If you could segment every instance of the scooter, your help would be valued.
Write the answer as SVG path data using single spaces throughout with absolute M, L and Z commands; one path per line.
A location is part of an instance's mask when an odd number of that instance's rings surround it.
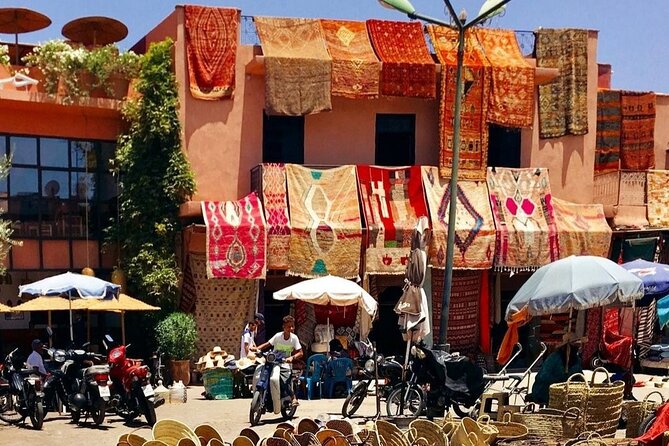
M 33 428 L 38 430 L 42 428 L 44 418 L 43 393 L 41 376 L 32 369 L 21 369 L 16 366 L 21 363 L 17 357 L 17 348 L 7 355 L 0 371 L 4 385 L 0 386 L 0 419 L 10 423 L 18 423 L 29 417 Z M 18 419 L 12 416 L 14 412 L 18 414 Z
M 292 404 L 291 394 L 286 386 L 290 386 L 294 394 L 296 385 L 296 378 L 301 372 L 291 370 L 291 374 L 286 384 L 282 383 L 282 379 L 279 376 L 279 389 L 271 385 L 271 378 L 275 367 L 281 367 L 285 360 L 277 352 L 270 352 L 268 353 L 257 353 L 265 357 L 265 364 L 257 366 L 254 376 L 253 383 L 254 390 L 250 408 L 249 419 L 252 426 L 258 425 L 262 414 L 268 412 L 281 413 L 284 420 L 292 419 L 296 413 L 297 407 Z M 279 402 L 280 407 L 275 407 L 275 401 Z M 279 395 L 275 394 L 279 391 Z
M 151 374 L 147 365 L 138 365 L 133 361 L 127 358 L 126 352 L 130 345 L 118 345 L 112 348 L 114 340 L 107 334 L 103 343 L 108 351 L 108 360 L 113 391 L 112 404 L 118 414 L 129 422 L 143 414 L 148 424 L 152 426 L 156 423 L 155 402 L 155 394 L 150 382 Z

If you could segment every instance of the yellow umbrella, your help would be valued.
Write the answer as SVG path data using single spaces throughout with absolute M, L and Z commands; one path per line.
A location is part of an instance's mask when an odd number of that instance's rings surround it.
M 4 304 L 0 304 L 0 313 L 12 312 L 13 310 L 12 308 L 5 305 Z
M 78 299 L 70 301 L 70 299 L 61 297 L 41 296 L 25 302 L 15 307 L 8 307 L 11 312 L 23 312 L 48 311 L 48 320 L 47 325 L 52 326 L 51 311 L 87 310 L 97 300 L 87 299 Z M 49 343 L 51 345 L 51 339 Z
M 160 307 L 150 305 L 140 300 L 121 293 L 117 299 L 99 300 L 96 301 L 90 306 L 89 311 L 103 311 L 120 312 L 121 316 L 121 327 L 122 343 L 125 344 L 125 320 L 124 316 L 126 311 L 159 311 Z

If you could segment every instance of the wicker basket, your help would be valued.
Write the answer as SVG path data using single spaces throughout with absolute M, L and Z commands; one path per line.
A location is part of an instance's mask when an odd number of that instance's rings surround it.
M 566 411 L 562 411 L 554 409 L 542 409 L 537 412 L 529 411 L 534 406 L 530 404 L 521 412 L 512 414 L 512 421 L 527 426 L 529 436 L 547 439 L 574 438 L 583 430 L 583 418 L 581 412 L 578 408 L 571 408 Z
M 626 431 L 626 437 L 631 438 L 635 438 L 640 435 L 639 430 L 642 421 L 652 412 L 656 410 L 660 405 L 664 404 L 665 400 L 661 392 L 657 391 L 652 391 L 641 401 L 627 401 L 623 402 L 623 411 L 626 417 L 627 422 Z M 659 402 L 650 400 L 649 397 L 655 394 L 659 395 L 660 400 Z
M 441 427 L 435 423 L 427 420 L 418 419 L 410 422 L 409 433 L 409 438 L 413 444 L 420 444 L 421 440 L 425 440 L 426 443 L 431 446 L 449 446 L 449 440 Z
M 533 436 L 529 436 L 525 439 L 513 440 L 502 440 L 497 443 L 497 446 L 562 446 L 556 439 L 549 438 L 545 438 Z
M 478 419 L 479 423 L 485 424 L 489 424 L 497 428 L 498 431 L 497 440 L 517 440 L 526 438 L 528 435 L 528 428 L 523 424 L 511 421 L 511 413 L 504 413 L 504 421 L 491 421 L 488 415 L 483 416 Z
M 377 420 L 375 424 L 378 436 L 381 440 L 381 444 L 385 446 L 410 446 L 407 436 L 408 435 L 403 432 L 395 425 L 389 422 L 381 420 Z

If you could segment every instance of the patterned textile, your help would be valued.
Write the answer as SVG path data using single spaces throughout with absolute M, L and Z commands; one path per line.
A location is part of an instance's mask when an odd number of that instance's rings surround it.
M 459 177 L 464 179 L 485 181 L 486 174 L 488 147 L 488 128 L 487 119 L 489 99 L 490 69 L 482 49 L 473 34 L 468 34 L 465 43 L 464 66 L 463 70 L 464 88 L 462 99 L 461 117 Z M 455 82 L 458 35 L 456 31 L 444 27 L 428 26 L 429 34 L 439 60 L 442 66 L 440 106 L 440 143 L 439 174 L 444 177 L 450 177 L 452 165 L 454 106 L 456 93 Z
M 490 195 L 490 201 L 497 231 L 495 262 L 495 269 L 503 271 L 533 270 L 558 259 L 558 248 L 557 233 L 551 199 L 551 193 L 547 169 L 541 168 L 512 169 L 504 168 L 488 168 L 488 187 Z
M 288 186 L 288 192 L 292 231 L 290 241 L 289 260 L 290 268 L 287 274 L 311 278 L 330 274 L 346 278 L 358 278 L 362 235 L 358 196 L 356 186 L 355 168 L 351 165 L 325 170 L 311 169 L 289 163 L 286 167 Z
M 419 216 L 428 216 L 422 184 L 420 166 L 401 168 L 386 168 L 363 165 L 357 165 L 357 172 L 360 196 L 367 229 L 366 274 L 405 274 L 411 243 L 411 237 Z
M 582 349 L 582 356 L 583 364 L 590 368 L 590 360 L 599 349 L 602 332 L 602 313 L 603 309 L 601 308 L 593 308 L 586 310 L 586 325 L 585 334 L 587 340 Z
M 378 98 L 381 70 L 381 65 L 373 50 L 368 36 L 365 22 L 336 20 L 327 20 L 322 19 L 321 23 L 329 52 L 333 60 L 332 77 L 332 95 L 352 98 Z
M 636 325 L 637 329 L 634 339 L 639 349 L 639 357 L 644 358 L 650 350 L 650 347 L 653 343 L 654 328 L 657 318 L 657 308 L 656 300 L 652 299 L 649 305 L 638 310 L 638 324 Z
M 492 75 L 490 95 L 489 99 L 488 122 L 510 127 L 531 127 L 534 119 L 534 104 L 535 70 L 522 55 L 514 31 L 510 30 L 479 28 L 475 28 L 475 32 L 489 62 L 492 66 Z
M 669 171 L 663 170 L 652 170 L 647 173 L 647 200 L 648 220 L 650 225 L 656 227 L 669 227 L 669 196 L 666 191 L 669 191 Z
M 616 171 L 602 174 L 595 174 L 593 184 L 593 202 L 606 205 L 617 205 L 618 203 L 620 184 L 620 171 Z
M 331 110 L 331 91 L 332 59 L 328 53 L 319 19 L 302 19 L 253 17 L 262 46 L 265 59 L 265 112 L 269 115 L 279 115 L 298 116 Z
M 604 173 L 618 170 L 620 165 L 621 110 L 621 95 L 619 91 L 603 90 L 599 90 L 597 97 L 597 128 L 596 141 L 595 164 L 594 168 L 596 173 Z
M 646 204 L 646 172 L 620 172 L 620 186 L 618 204 L 621 205 L 629 205 L 640 206 Z
M 314 340 L 314 330 L 317 324 L 315 314 L 314 305 L 298 300 L 295 303 L 295 317 L 296 333 L 304 349 L 308 348 Z
M 179 310 L 183 312 L 189 313 L 193 311 L 195 307 L 196 295 L 196 289 L 190 260 L 187 256 L 184 267 L 182 285 L 180 301 L 179 306 Z
M 285 166 L 281 164 L 268 163 L 262 165 L 262 186 L 263 202 L 267 224 L 267 269 L 285 270 L 289 268 L 288 257 L 290 239 L 290 224 L 288 210 Z
M 550 84 L 539 86 L 539 114 L 540 138 L 554 138 L 569 134 L 576 135 L 583 135 L 588 133 L 587 100 L 588 30 L 566 29 L 539 29 L 536 33 L 535 51 L 538 67 L 560 68 L 560 75 Z
M 372 20 L 366 20 L 367 27 L 370 39 L 377 56 L 382 61 L 381 82 L 380 91 L 382 95 L 430 98 L 436 98 L 436 66 L 431 56 L 424 38 L 421 22 L 407 22 Z
M 198 337 L 197 348 L 199 357 L 211 350 L 212 346 L 220 346 L 229 353 L 237 355 L 239 350 L 240 336 L 246 322 L 250 320 L 256 310 L 257 294 L 257 280 L 238 279 L 208 279 L 206 272 L 206 260 L 203 256 L 191 255 L 190 259 L 197 295 L 196 301 L 195 318 Z
M 643 93 L 623 91 L 621 95 L 621 106 L 622 122 L 620 160 L 621 158 L 621 169 L 638 170 L 646 170 L 655 168 L 654 139 L 655 115 L 655 106 L 656 100 L 655 93 Z
M 256 279 L 265 278 L 266 270 L 266 261 L 265 256 L 267 240 L 266 227 L 262 206 L 256 194 L 252 193 L 238 201 L 214 202 L 206 201 L 202 202 L 202 210 L 206 227 L 207 277 L 212 278 L 233 278 Z
M 185 5 L 184 10 L 186 49 L 187 55 L 189 82 L 191 94 L 198 99 L 215 100 L 232 97 L 235 85 L 236 61 L 238 34 L 240 18 L 240 10 L 236 9 L 208 7 L 191 5 Z
M 496 233 L 486 184 L 484 182 L 458 181 L 457 216 L 455 238 L 454 269 L 492 269 L 494 253 Z M 449 207 L 451 194 L 448 180 L 439 178 L 437 167 L 423 166 L 422 170 L 424 187 L 430 211 L 432 227 L 432 240 L 429 250 L 429 257 L 430 265 L 435 268 L 445 268 L 445 262 Z
M 453 271 L 449 312 L 447 342 L 450 343 L 451 351 L 463 354 L 470 354 L 476 352 L 479 342 L 479 295 L 481 291 L 481 280 L 483 271 Z M 435 274 L 432 280 L 433 322 L 433 335 L 436 343 L 439 338 L 439 329 L 441 314 L 441 302 L 444 283 L 442 274 Z
M 558 233 L 559 250 L 560 258 L 564 258 L 573 255 L 590 255 L 608 258 L 610 249 L 612 232 L 607 222 L 604 214 L 603 205 L 599 204 L 578 204 L 554 198 L 552 201 Z

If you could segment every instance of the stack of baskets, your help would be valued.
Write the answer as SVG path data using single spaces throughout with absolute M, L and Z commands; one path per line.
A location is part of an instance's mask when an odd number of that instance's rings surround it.
M 206 397 L 210 399 L 222 400 L 233 399 L 233 375 L 231 370 L 222 368 L 214 368 L 205 371 L 203 374 L 203 381 Z
M 653 391 L 646 396 L 643 401 L 625 401 L 623 405 L 623 411 L 627 420 L 626 427 L 626 437 L 631 438 L 635 438 L 641 434 L 639 430 L 644 419 L 645 419 L 660 406 L 665 402 L 664 398 L 661 392 L 657 391 Z M 659 395 L 660 401 L 653 401 L 650 397 L 655 394 Z
M 545 439 L 549 439 L 556 440 L 564 438 L 571 438 L 576 436 L 583 431 L 584 419 L 580 410 L 574 407 L 565 411 L 554 409 L 541 409 L 535 412 L 533 404 L 529 404 L 520 412 L 511 414 L 512 421 L 522 425 L 527 426 L 529 436 Z
M 552 384 L 549 389 L 549 408 L 565 411 L 571 407 L 579 408 L 585 419 L 585 431 L 597 433 L 603 437 L 614 436 L 621 416 L 624 390 L 624 385 L 622 381 L 611 382 L 610 377 L 607 370 L 601 367 L 594 370 L 590 384 L 583 374 L 574 374 L 564 383 Z M 600 371 L 607 376 L 603 383 L 594 383 L 595 377 Z M 575 381 L 578 377 L 582 381 Z

